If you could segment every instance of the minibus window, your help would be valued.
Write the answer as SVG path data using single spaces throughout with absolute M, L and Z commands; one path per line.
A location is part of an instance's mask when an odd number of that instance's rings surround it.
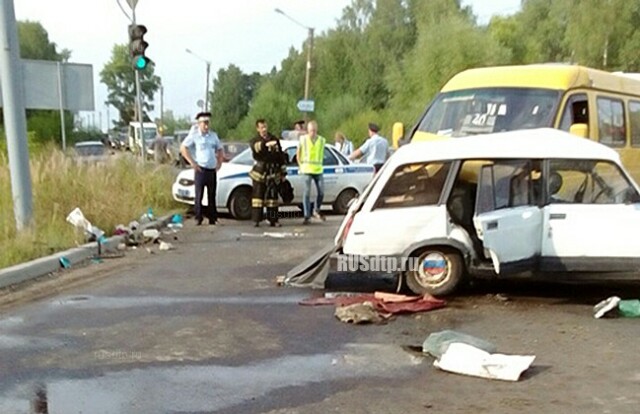
M 613 147 L 620 147 L 625 145 L 626 141 L 626 130 L 625 126 L 623 102 L 621 100 L 601 97 L 597 98 L 598 124 L 599 131 L 598 136 L 600 143 Z
M 581 93 L 572 95 L 567 101 L 563 113 L 559 129 L 566 131 L 570 130 L 571 125 L 581 123 L 588 125 L 588 100 L 586 94 Z
M 635 147 L 640 146 L 640 101 L 629 101 L 629 112 L 631 139 L 631 145 Z
M 552 127 L 560 96 L 560 91 L 542 89 L 526 88 L 485 88 L 446 92 L 439 95 L 431 106 L 418 126 L 418 130 L 438 135 L 455 137 L 531 128 Z

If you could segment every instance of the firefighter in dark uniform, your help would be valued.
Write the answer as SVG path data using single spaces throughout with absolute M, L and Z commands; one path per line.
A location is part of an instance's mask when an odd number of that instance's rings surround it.
M 272 227 L 281 227 L 278 218 L 278 207 L 279 187 L 286 175 L 286 168 L 287 158 L 277 137 L 268 132 L 267 122 L 263 119 L 258 119 L 256 123 L 257 136 L 251 140 L 251 148 L 255 162 L 249 174 L 252 180 L 252 217 L 255 227 L 259 227 L 260 222 L 264 219 L 262 210 L 266 207 L 266 217 Z

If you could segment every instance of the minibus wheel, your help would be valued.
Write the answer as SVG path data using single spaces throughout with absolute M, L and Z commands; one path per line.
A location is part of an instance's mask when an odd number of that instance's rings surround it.
M 415 252 L 412 257 L 418 258 L 404 274 L 406 284 L 411 291 L 419 295 L 423 295 L 427 293 L 434 295 L 447 295 L 453 293 L 460 284 L 462 280 L 464 271 L 464 264 L 461 255 L 453 249 L 442 247 L 429 247 Z

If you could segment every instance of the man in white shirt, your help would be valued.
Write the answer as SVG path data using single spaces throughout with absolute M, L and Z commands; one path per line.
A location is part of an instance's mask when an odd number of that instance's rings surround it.
M 380 169 L 387 159 L 389 147 L 388 140 L 378 134 L 379 128 L 377 124 L 373 123 L 368 123 L 368 131 L 369 137 L 362 146 L 354 151 L 349 157 L 350 160 L 354 160 L 358 158 L 364 157 L 364 163 L 369 164 L 374 166 L 376 172 L 380 170 Z
M 196 115 L 196 119 L 198 123 L 197 127 L 192 129 L 182 143 L 180 149 L 182 155 L 194 169 L 195 191 L 195 217 L 197 225 L 201 225 L 203 220 L 203 214 L 202 201 L 204 189 L 207 188 L 208 208 L 208 214 L 209 224 L 214 225 L 217 221 L 216 197 L 217 177 L 217 172 L 221 166 L 223 161 L 223 150 L 221 142 L 219 138 L 215 132 L 209 130 L 209 126 L 211 113 L 207 112 L 201 112 Z

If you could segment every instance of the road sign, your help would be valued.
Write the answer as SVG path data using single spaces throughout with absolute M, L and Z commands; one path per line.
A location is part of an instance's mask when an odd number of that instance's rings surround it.
M 314 110 L 315 102 L 312 100 L 299 100 L 297 103 L 297 109 L 303 112 L 313 112 Z
M 72 111 L 94 111 L 94 97 L 93 66 L 89 64 L 61 63 L 53 61 L 31 60 L 21 59 L 19 64 L 22 71 L 23 83 L 20 87 L 24 95 L 26 109 L 39 109 L 56 110 L 61 108 Z M 3 104 L 0 94 L 0 108 Z

